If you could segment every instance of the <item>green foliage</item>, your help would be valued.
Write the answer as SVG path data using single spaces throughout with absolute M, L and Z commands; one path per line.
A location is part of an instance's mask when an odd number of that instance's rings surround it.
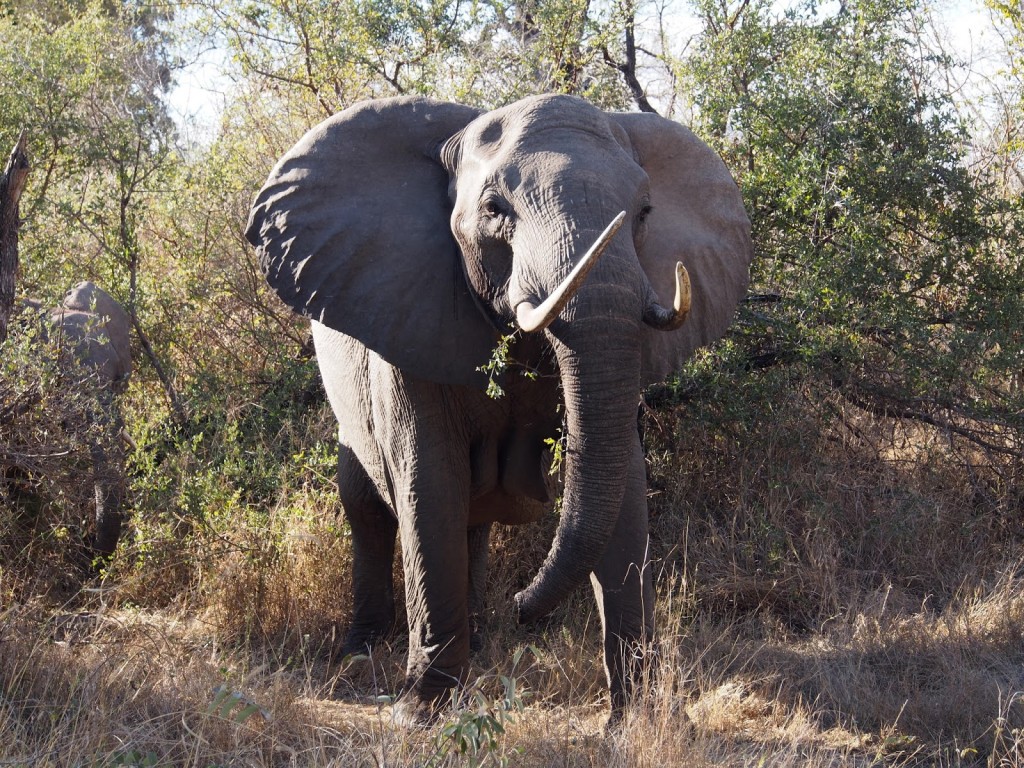
M 580 95 L 608 108 L 625 108 L 628 104 L 625 90 L 617 72 L 605 63 L 604 53 L 610 42 L 620 36 L 625 20 L 623 13 L 627 6 L 611 6 L 578 0 L 563 0 L 511 2 L 486 0 L 472 5 L 461 48 L 452 68 L 452 98 L 485 107 L 493 107 L 539 92 L 558 92 Z
M 1001 0 L 986 0 L 986 5 L 991 9 L 993 20 L 997 28 L 1004 56 L 1005 65 L 995 80 L 991 99 L 997 106 L 989 109 L 995 113 L 990 117 L 989 126 L 990 135 L 987 149 L 995 155 L 989 162 L 992 166 L 990 173 L 995 183 L 1002 187 L 1007 194 L 1020 196 L 1024 188 L 1024 12 L 1019 3 L 1005 2 Z
M 265 721 L 269 721 L 271 717 L 270 713 L 242 692 L 235 690 L 224 684 L 216 686 L 213 692 L 213 697 L 207 708 L 207 713 L 233 722 L 239 726 L 258 714 Z
M 505 394 L 500 382 L 504 377 L 511 361 L 511 348 L 518 331 L 512 332 L 514 333 L 502 335 L 495 347 L 488 363 L 475 369 L 488 377 L 487 395 L 493 399 L 501 399 Z
M 167 418 L 139 426 L 136 450 L 131 454 L 138 529 L 137 567 L 142 575 L 152 573 L 189 581 L 221 566 L 226 553 L 242 551 L 266 563 L 276 560 L 284 549 L 287 530 L 308 516 L 330 512 L 338 502 L 335 484 L 336 452 L 335 428 L 322 394 L 315 362 L 297 361 L 253 402 L 231 405 L 215 379 L 209 382 L 213 389 L 186 392 L 194 409 L 188 431 L 181 431 Z
M 560 433 L 558 437 L 550 437 L 544 439 L 544 444 L 547 445 L 552 457 L 550 466 L 548 472 L 551 475 L 557 475 L 562 470 L 565 458 L 566 446 L 566 436 Z
M 484 373 L 488 378 L 487 395 L 493 399 L 500 399 L 506 395 L 501 383 L 505 382 L 510 369 L 525 378 L 533 380 L 537 378 L 538 372 L 525 365 L 521 364 L 515 357 L 514 350 L 516 341 L 521 338 L 521 332 L 517 329 L 501 336 L 492 352 L 491 357 L 487 363 L 477 368 L 478 372 Z
M 158 768 L 167 764 L 153 751 L 144 752 L 133 750 L 116 753 L 112 758 L 97 761 L 92 768 Z
M 1024 39 L 1024 12 L 1018 4 L 1001 0 L 986 0 L 986 5 L 991 8 L 1009 29 L 1015 38 L 1014 42 L 1019 45 Z M 1018 68 L 1020 61 L 1012 62 Z
M 480 678 L 464 692 L 452 691 L 452 705 L 456 715 L 439 729 L 434 738 L 435 752 L 427 762 L 427 766 L 441 766 L 453 753 L 462 756 L 471 768 L 490 765 L 503 767 L 509 764 L 507 751 L 502 742 L 507 724 L 524 711 L 524 701 L 529 695 L 511 674 L 498 676 L 502 692 L 493 697 L 485 691 L 486 678 Z M 527 649 L 536 655 L 536 648 L 522 647 L 514 653 L 512 668 L 513 673 Z
M 460 4 L 449 0 L 433 0 L 427 2 L 356 0 L 327 4 L 272 2 L 254 4 L 246 1 L 215 4 L 193 3 L 204 12 L 202 23 L 214 34 L 219 34 L 245 72 L 258 74 L 274 93 L 294 97 L 328 115 L 362 98 L 389 93 L 433 93 L 447 58 L 458 45 L 458 34 L 464 23 L 460 18 Z
M 240 236 L 238 223 L 267 168 L 253 161 L 255 148 L 249 124 L 229 132 L 194 162 L 172 151 L 177 137 L 163 102 L 173 61 L 161 26 L 168 20 L 126 5 L 96 2 L 68 11 L 42 2 L 0 19 L 0 97 L 7 108 L 0 115 L 0 141 L 27 127 L 33 168 L 21 207 L 22 290 L 54 303 L 72 283 L 89 277 L 124 302 L 136 322 L 135 373 L 125 400 L 126 428 L 137 448 L 129 453 L 134 562 L 160 573 L 152 595 L 168 595 L 190 581 L 219 556 L 208 547 L 233 527 L 243 530 L 266 519 L 279 501 L 305 509 L 299 496 L 333 486 L 333 430 L 312 426 L 309 438 L 299 432 L 305 413 L 316 419 L 324 408 L 315 365 L 309 358 L 302 322 L 271 300 L 250 247 Z M 56 530 L 73 539 L 89 509 L 88 488 L 80 481 L 79 442 L 62 463 L 52 459 L 34 482 L 63 504 L 61 512 L 48 505 Z M 293 136 L 265 141 L 262 154 L 267 167 Z M 32 413 L 40 425 L 60 410 L 41 400 Z M 22 377 L 33 369 L 16 356 L 3 357 Z M 52 427 L 47 439 L 60 444 Z M 68 451 L 61 445 L 45 455 Z
M 203 33 L 221 38 L 245 76 L 264 84 L 254 101 L 274 97 L 282 114 L 325 117 L 363 98 L 404 94 L 422 94 L 485 107 L 497 106 L 536 92 L 553 91 L 580 94 L 610 108 L 629 105 L 617 72 L 605 62 L 604 53 L 623 28 L 627 6 L 612 7 L 576 0 L 510 2 L 487 0 L 467 4 L 449 0 L 410 3 L 406 0 L 349 0 L 329 6 L 272 2 L 257 5 L 242 1 L 213 4 L 195 1 Z
M 139 17 L 132 8 L 92 1 L 67 12 L 47 13 L 49 6 L 30 9 L 0 19 L 0 102 L 6 107 L 0 115 L 0 142 L 7 148 L 22 129 L 27 129 L 30 157 L 34 167 L 22 203 L 21 257 L 26 289 L 51 301 L 84 276 L 94 279 L 119 298 L 130 298 L 138 268 L 139 228 L 145 198 L 152 194 L 169 154 L 175 130 L 161 102 L 169 80 L 159 38 L 151 33 L 153 17 Z
M 1024 308 L 1020 204 L 1004 197 L 967 165 L 968 133 L 948 93 L 933 87 L 932 73 L 950 64 L 912 43 L 919 32 L 916 3 L 861 0 L 827 16 L 811 2 L 778 14 L 767 1 L 734 5 L 698 2 L 696 8 L 706 24 L 698 52 L 680 65 L 698 112 L 698 126 L 736 171 L 751 215 L 756 255 L 752 276 L 759 301 L 748 305 L 742 330 L 753 359 L 770 352 L 774 359 L 813 359 L 819 370 L 863 405 L 953 427 L 990 446 L 1013 447 L 988 428 L 989 418 L 1020 429 L 1021 395 L 1015 388 L 994 383 L 1011 381 L 1019 364 Z

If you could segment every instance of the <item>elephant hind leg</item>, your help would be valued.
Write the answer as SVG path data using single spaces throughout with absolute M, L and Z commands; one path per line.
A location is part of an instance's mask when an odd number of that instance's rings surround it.
M 471 653 L 479 652 L 483 646 L 486 579 L 488 563 L 490 523 L 485 523 L 468 529 L 467 538 L 469 563 L 468 582 L 468 600 Z
M 348 631 L 340 653 L 341 657 L 357 653 L 364 653 L 378 642 L 388 637 L 393 628 L 395 619 L 395 603 L 393 583 L 393 566 L 397 527 L 395 516 L 383 502 L 356 456 L 347 446 L 341 445 L 339 449 L 338 477 L 340 498 L 352 535 L 352 578 L 353 612 Z

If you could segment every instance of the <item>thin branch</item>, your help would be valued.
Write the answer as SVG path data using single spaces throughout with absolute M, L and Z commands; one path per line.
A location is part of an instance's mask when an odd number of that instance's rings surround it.
M 163 386 L 172 410 L 173 418 L 179 427 L 185 426 L 188 422 L 187 413 L 178 396 L 175 388 L 153 348 L 138 319 L 133 306 L 130 313 L 131 320 L 144 352 L 152 365 Z
M 833 378 L 836 390 L 842 397 L 855 406 L 876 416 L 887 418 L 905 419 L 930 425 L 956 435 L 988 451 L 1017 458 L 1024 458 L 1024 451 L 1003 445 L 997 444 L 983 438 L 975 431 L 958 425 L 947 419 L 941 418 L 888 398 L 883 403 L 879 400 L 881 396 L 876 393 L 865 392 Z

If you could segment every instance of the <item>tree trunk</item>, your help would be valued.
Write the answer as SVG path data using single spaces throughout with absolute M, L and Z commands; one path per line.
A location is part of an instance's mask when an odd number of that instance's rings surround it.
M 30 167 L 26 149 L 26 133 L 22 131 L 0 179 L 0 343 L 7 338 L 9 320 L 13 309 L 16 284 L 19 264 L 18 255 L 19 201 L 25 185 Z
M 635 39 L 635 3 L 630 2 L 625 6 L 626 14 L 624 33 L 624 50 L 625 60 L 621 63 L 614 59 L 606 46 L 602 45 L 602 53 L 606 63 L 619 71 L 622 75 L 640 111 L 654 114 L 658 114 L 657 110 L 650 104 L 644 89 L 637 76 L 637 47 Z

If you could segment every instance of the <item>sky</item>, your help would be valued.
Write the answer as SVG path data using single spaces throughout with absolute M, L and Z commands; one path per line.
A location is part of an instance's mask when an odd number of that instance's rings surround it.
M 176 84 L 170 95 L 170 107 L 183 138 L 189 143 L 204 144 L 212 140 L 216 133 L 220 117 L 230 96 L 232 86 L 225 51 L 215 48 L 208 48 L 177 73 Z M 979 99 L 985 90 L 985 83 L 997 75 L 1001 60 L 998 54 L 998 38 L 982 0 L 935 0 L 933 5 L 938 21 L 938 34 L 953 43 L 953 49 L 968 65 L 959 71 L 966 98 Z M 681 37 L 694 34 L 699 27 L 695 19 L 684 10 L 686 3 L 679 3 L 680 10 L 675 27 Z M 779 0 L 781 8 L 788 0 Z
M 169 109 L 187 143 L 207 143 L 215 136 L 221 115 L 225 108 L 232 89 L 232 79 L 226 74 L 227 64 L 225 53 L 218 49 L 207 49 L 175 74 L 176 83 L 169 95 Z

